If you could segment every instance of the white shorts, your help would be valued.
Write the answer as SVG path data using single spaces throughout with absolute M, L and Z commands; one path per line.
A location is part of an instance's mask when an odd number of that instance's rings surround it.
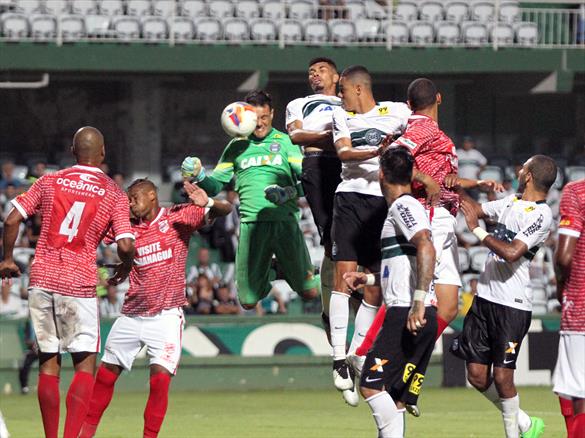
M 585 333 L 574 333 L 576 334 L 561 333 L 560 335 L 558 355 L 555 370 L 553 376 L 553 390 L 556 394 L 565 398 L 578 398 L 585 399 Z
M 102 361 L 108 363 L 120 366 L 129 371 L 132 367 L 133 362 L 143 346 L 146 345 L 150 365 L 159 365 L 167 369 L 170 373 L 175 374 L 181 356 L 182 338 L 184 323 L 183 309 L 175 308 L 162 311 L 154 316 L 121 316 L 114 323 L 108 336 Z
M 431 223 L 432 238 L 436 253 L 436 263 L 434 283 L 439 284 L 462 286 L 459 270 L 457 240 L 455 232 L 456 219 L 443 207 L 433 207 L 429 212 Z
M 67 352 L 71 353 L 86 352 L 98 353 L 100 349 L 100 339 L 99 310 L 97 298 L 82 298 L 67 296 L 54 292 L 50 292 L 36 288 L 29 288 L 29 306 L 31 318 L 40 351 L 44 353 L 62 353 Z

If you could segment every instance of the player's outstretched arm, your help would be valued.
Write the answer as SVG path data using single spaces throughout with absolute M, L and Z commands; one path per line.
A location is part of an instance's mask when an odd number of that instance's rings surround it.
M 350 290 L 355 290 L 360 288 L 366 286 L 380 285 L 380 274 L 378 273 L 375 274 L 362 272 L 348 272 L 343 275 L 346 284 Z
M 210 208 L 210 213 L 209 215 L 211 219 L 227 215 L 231 212 L 233 207 L 230 202 L 222 200 L 216 200 L 209 197 L 205 191 L 189 181 L 184 181 L 184 188 L 189 197 L 190 201 L 195 205 L 202 208 Z
M 512 263 L 520 259 L 528 250 L 527 244 L 521 240 L 515 239 L 509 243 L 498 239 L 488 233 L 483 228 L 479 227 L 479 219 L 476 208 L 473 204 L 466 200 L 461 203 L 461 209 L 465 216 L 468 228 L 475 234 L 482 243 L 496 254 L 507 262 Z
M 417 252 L 417 283 L 412 306 L 410 310 L 407 325 L 408 330 L 415 335 L 426 323 L 424 301 L 431 282 L 433 277 L 436 260 L 436 255 L 429 229 L 425 229 L 417 232 L 409 241 L 415 245 Z
M 413 169 L 412 181 L 416 181 L 420 183 L 425 187 L 425 191 L 427 194 L 427 204 L 430 206 L 437 205 L 440 199 L 440 195 L 441 189 L 440 185 L 435 181 L 428 175 L 416 169 Z
M 13 252 L 19 229 L 20 224 L 24 219 L 21 213 L 15 208 L 13 208 L 6 219 L 4 223 L 3 248 L 4 259 L 0 263 L 0 276 L 2 279 L 20 276 L 21 273 L 13 258 Z
M 467 189 L 479 188 L 481 190 L 489 192 L 491 191 L 500 192 L 504 192 L 505 190 L 502 184 L 494 180 L 489 179 L 481 180 L 474 179 L 460 178 L 455 174 L 448 174 L 445 179 L 445 185 L 447 188 L 454 189 L 458 188 Z
M 300 146 L 326 146 L 332 143 L 333 139 L 331 130 L 316 131 L 312 131 L 304 129 L 301 120 L 296 120 L 287 125 L 287 131 L 292 142 L 293 143 Z
M 214 175 L 206 175 L 205 169 L 203 167 L 201 161 L 198 157 L 186 157 L 181 164 L 181 173 L 184 179 L 191 179 L 196 183 L 210 196 L 215 196 L 224 189 L 225 184 L 230 181 L 233 174 L 233 164 L 229 163 L 231 168 L 225 163 L 220 162 L 216 168 L 216 172 L 219 168 L 219 171 L 226 174 L 225 178 L 218 179 L 214 170 Z
M 378 148 L 374 149 L 362 150 L 356 149 L 352 147 L 351 140 L 349 137 L 343 137 L 336 141 L 334 145 L 338 156 L 341 161 L 362 161 L 370 159 L 378 156 L 379 152 Z

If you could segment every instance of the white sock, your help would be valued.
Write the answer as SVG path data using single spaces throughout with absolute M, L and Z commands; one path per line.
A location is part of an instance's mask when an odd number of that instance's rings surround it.
M 487 399 L 495 405 L 497 409 L 501 412 L 503 410 L 500 398 L 496 388 L 495 389 L 495 384 L 491 384 L 489 388 L 485 391 L 481 393 Z M 520 431 L 523 433 L 527 432 L 531 426 L 531 420 L 529 416 L 526 412 L 519 408 L 518 411 L 518 423 Z
M 333 347 L 333 356 L 334 360 L 346 359 L 346 351 L 347 329 L 349 317 L 349 295 L 336 291 L 332 291 L 330 302 L 329 311 L 331 338 L 331 343 Z
M 519 398 L 517 394 L 516 396 L 511 398 L 505 399 L 501 398 L 502 412 L 502 416 L 504 424 L 506 438 L 519 438 L 518 414 L 519 408 Z
M 354 325 L 354 331 L 349 350 L 351 352 L 355 351 L 362 343 L 366 335 L 368 330 L 373 322 L 378 311 L 378 307 L 370 304 L 363 300 L 356 314 Z
M 365 400 L 368 404 L 371 410 L 379 432 L 378 437 L 383 438 L 403 438 L 404 432 L 404 409 L 398 410 L 393 400 L 385 390 L 370 397 Z
M 321 265 L 320 272 L 321 286 L 321 290 L 322 310 L 325 315 L 329 316 L 330 303 L 331 295 L 334 283 L 334 272 L 335 267 L 334 263 L 331 259 L 324 255 Z

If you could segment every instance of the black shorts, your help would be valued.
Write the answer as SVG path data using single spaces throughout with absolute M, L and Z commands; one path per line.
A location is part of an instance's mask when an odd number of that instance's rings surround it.
M 388 213 L 388 207 L 385 198 L 352 192 L 338 192 L 335 196 L 332 233 L 333 245 L 332 255 L 334 261 L 356 261 L 360 265 L 378 271 L 381 258 L 380 242 L 383 225 Z
M 476 296 L 465 318 L 462 333 L 453 340 L 450 350 L 453 354 L 469 363 L 476 363 L 505 368 L 515 369 L 518 355 L 522 341 L 528 331 L 531 321 L 531 312 L 514 308 L 486 300 Z
M 335 192 L 338 185 L 341 181 L 341 162 L 335 153 L 307 152 L 304 157 L 302 164 L 302 173 L 301 180 L 303 189 L 321 238 L 321 244 L 327 247 L 331 247 L 331 230 L 333 218 L 333 208 Z
M 388 307 L 383 325 L 372 347 L 367 354 L 362 373 L 360 386 L 377 390 L 386 390 L 395 401 L 400 401 L 412 405 L 416 404 L 420 393 L 429 361 L 434 347 L 437 330 L 436 311 L 435 307 L 426 307 L 425 316 L 427 322 L 423 329 L 415 336 L 410 333 L 406 326 L 410 307 Z

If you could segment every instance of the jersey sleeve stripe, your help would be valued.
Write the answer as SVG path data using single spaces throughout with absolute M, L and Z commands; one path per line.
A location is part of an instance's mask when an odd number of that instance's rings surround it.
M 28 215 L 25 209 L 20 205 L 16 199 L 13 199 L 11 202 L 12 204 L 19 212 L 23 217 L 24 219 L 28 219 Z
M 573 237 L 580 237 L 581 233 L 581 232 L 574 230 L 566 228 L 559 228 L 558 233 Z
M 231 168 L 233 168 L 233 163 L 227 162 L 223 163 L 219 163 L 216 167 L 215 169 L 218 170 L 223 170 Z
M 135 240 L 135 236 L 131 233 L 121 233 L 115 237 L 115 240 L 116 242 L 120 240 L 125 238 L 129 238 L 133 240 Z
M 298 158 L 297 158 L 292 157 L 288 159 L 288 162 L 291 163 L 296 164 L 300 164 L 302 163 L 302 159 Z

